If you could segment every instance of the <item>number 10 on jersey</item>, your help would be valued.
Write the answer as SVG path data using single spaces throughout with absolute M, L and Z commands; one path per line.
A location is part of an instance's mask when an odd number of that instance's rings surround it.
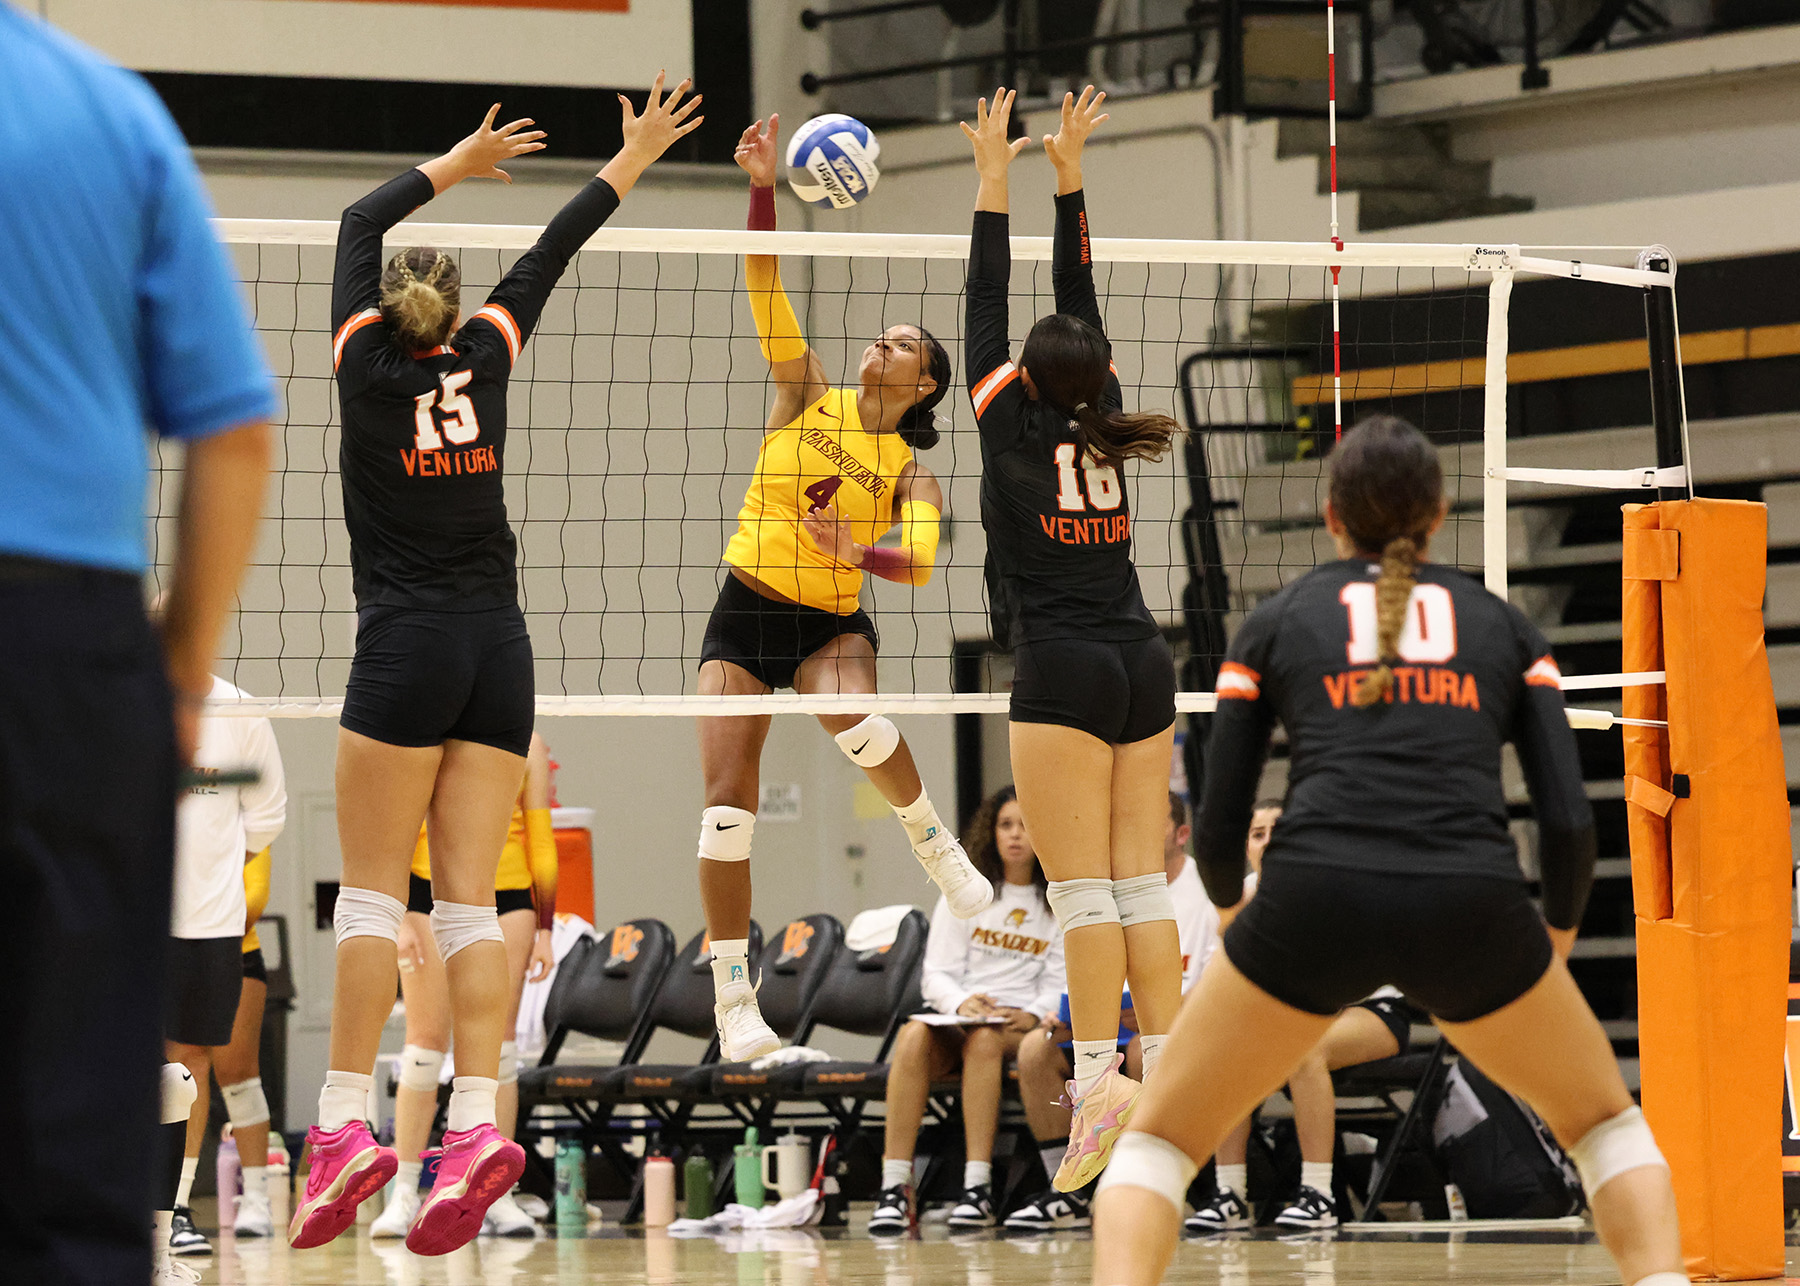
M 1457 649 L 1456 626 L 1453 601 L 1447 588 L 1437 584 L 1416 584 L 1412 590 L 1406 609 L 1406 621 L 1397 645 L 1398 659 L 1411 664 L 1442 664 L 1455 656 Z M 1381 660 L 1378 643 L 1379 625 L 1377 586 L 1370 582 L 1354 582 L 1341 588 L 1340 601 L 1348 611 L 1349 635 L 1346 649 L 1349 665 L 1377 665 Z

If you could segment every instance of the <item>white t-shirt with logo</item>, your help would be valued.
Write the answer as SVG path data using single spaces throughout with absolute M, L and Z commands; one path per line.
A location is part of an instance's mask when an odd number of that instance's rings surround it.
M 997 1004 L 1023 1009 L 1036 1015 L 1055 1014 L 1064 985 L 1064 943 L 1061 929 L 1038 886 L 1003 883 L 995 900 L 972 920 L 958 920 L 941 896 L 932 914 L 920 984 L 925 1002 L 936 1011 L 952 1015 L 971 996 L 984 993 Z
M 285 824 L 286 794 L 282 764 L 269 719 L 262 718 L 204 717 L 199 718 L 195 770 L 223 772 L 251 769 L 261 773 L 261 781 L 248 787 L 199 783 L 184 792 L 177 806 L 176 851 L 171 928 L 172 937 L 188 939 L 241 938 L 246 931 L 247 911 L 243 871 L 247 855 L 259 852 L 277 837 Z M 247 695 L 215 676 L 210 696 L 217 699 Z
M 1194 859 L 1188 857 L 1176 879 L 1169 882 L 1169 892 L 1175 911 L 1182 962 L 1182 991 L 1185 995 L 1198 981 L 1205 966 L 1220 945 L 1220 915 L 1206 893 Z

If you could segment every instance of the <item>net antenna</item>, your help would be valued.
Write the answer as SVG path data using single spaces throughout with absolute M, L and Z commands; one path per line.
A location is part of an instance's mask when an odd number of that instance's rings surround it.
M 1326 0 L 1327 31 L 1328 91 L 1328 126 L 1330 239 L 1333 246 L 1340 251 L 1345 247 L 1340 232 L 1338 181 L 1336 52 L 1335 45 L 1335 0 Z M 1330 269 L 1332 325 L 1334 433 L 1334 441 L 1341 440 L 1343 431 L 1340 267 L 1334 265 Z

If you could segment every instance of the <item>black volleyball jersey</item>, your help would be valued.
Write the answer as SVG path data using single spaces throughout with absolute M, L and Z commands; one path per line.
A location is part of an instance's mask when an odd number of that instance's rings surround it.
M 1158 629 L 1144 602 L 1131 554 L 1131 512 L 1125 481 L 1116 470 L 1078 459 L 1072 422 L 1048 404 L 1030 397 L 1008 352 L 1010 254 L 1007 214 L 975 213 L 967 280 L 965 337 L 967 376 L 979 427 L 982 458 L 981 510 L 987 541 L 985 572 L 994 641 L 1007 650 L 1034 639 L 1076 638 L 1119 642 L 1151 637 Z M 1052 276 L 1057 309 L 1104 330 L 1094 286 L 1083 196 L 1080 192 L 1057 197 Z M 1106 380 L 1100 409 L 1120 410 L 1123 398 L 1115 369 Z
M 619 205 L 618 195 L 596 178 L 570 201 L 446 345 L 424 352 L 404 351 L 378 309 L 384 233 L 434 195 L 430 180 L 414 168 L 345 210 L 340 227 L 332 301 L 333 355 L 342 413 L 340 465 L 357 606 L 381 605 L 475 612 L 517 603 L 515 538 L 508 524 L 503 486 L 508 383 L 512 367 L 569 259 Z
M 1234 638 L 1218 680 L 1219 705 L 1209 742 L 1197 838 L 1198 862 L 1214 901 L 1233 906 L 1242 893 L 1245 841 L 1259 777 L 1276 719 L 1286 727 L 1291 757 L 1288 796 L 1263 861 L 1345 867 L 1393 873 L 1466 874 L 1522 880 L 1502 786 L 1502 745 L 1515 744 L 1540 825 L 1546 916 L 1556 928 L 1577 924 L 1591 879 L 1594 850 L 1593 819 L 1562 697 L 1559 670 L 1542 635 L 1519 611 L 1461 572 L 1428 563 L 1419 567 L 1387 699 L 1362 709 L 1351 700 L 1359 679 L 1377 664 L 1376 565 L 1359 559 L 1322 565 L 1258 606 Z

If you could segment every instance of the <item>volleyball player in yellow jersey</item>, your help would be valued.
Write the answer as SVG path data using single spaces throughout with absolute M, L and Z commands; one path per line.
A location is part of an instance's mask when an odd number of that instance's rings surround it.
M 452 1041 L 447 973 L 429 927 L 433 904 L 429 840 L 423 826 L 414 850 L 406 918 L 397 941 L 401 988 L 406 1010 L 406 1033 L 395 1100 L 395 1148 L 401 1159 L 384 1208 L 370 1231 L 377 1237 L 405 1237 L 417 1213 L 422 1159 L 436 1112 L 440 1073 Z M 496 1108 L 497 1130 L 508 1139 L 515 1134 L 518 1110 L 516 1028 L 522 987 L 528 976 L 539 981 L 552 966 L 551 937 L 558 869 L 549 805 L 549 751 L 544 739 L 535 732 L 530 739 L 525 776 L 497 868 L 495 902 L 507 954 L 509 997 L 500 1055 Z M 504 1235 L 530 1235 L 536 1227 L 508 1193 L 488 1207 L 483 1230 Z
M 919 586 L 930 578 L 936 551 L 942 491 L 934 474 L 913 456 L 939 440 L 933 409 L 949 389 L 952 368 L 943 346 L 916 324 L 891 325 L 863 351 L 856 388 L 832 388 L 820 358 L 807 344 L 781 285 L 776 257 L 751 255 L 745 264 L 748 299 L 775 390 L 757 467 L 724 559 L 729 568 L 703 644 L 699 689 L 706 694 L 760 694 L 790 686 L 803 693 L 874 693 L 877 632 L 859 600 L 865 573 Z M 699 840 L 699 884 L 712 947 L 718 1027 L 725 1059 L 750 1059 L 780 1047 L 758 1010 L 746 959 L 752 893 L 748 862 L 759 792 L 759 762 L 770 716 L 708 717 L 699 721 L 706 798 Z M 960 918 L 976 915 L 994 895 L 935 811 L 903 737 L 885 715 L 821 715 L 818 721 L 895 809 L 915 853 Z M 773 229 L 778 119 L 747 128 L 734 155 L 751 180 L 750 228 Z M 899 549 L 872 547 L 897 522 L 903 530 Z

